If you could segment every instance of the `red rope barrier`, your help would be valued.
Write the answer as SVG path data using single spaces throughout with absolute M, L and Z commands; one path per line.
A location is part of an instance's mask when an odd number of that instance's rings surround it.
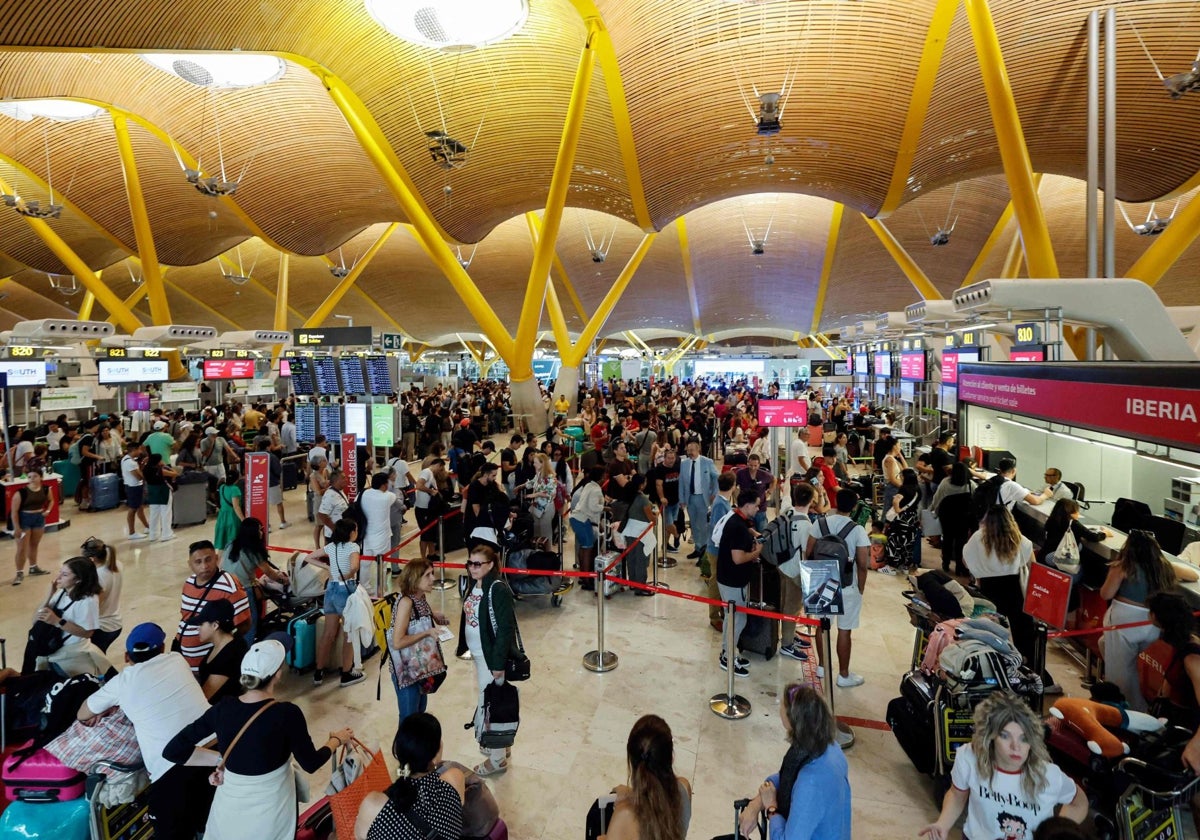
M 655 523 L 651 522 L 621 553 L 603 571 L 606 575 L 610 571 L 627 556 L 632 549 L 640 542 L 642 538 L 654 528 Z
M 710 606 L 725 607 L 725 602 L 703 596 L 699 596 L 668 589 L 656 588 L 648 584 L 611 576 L 606 579 L 629 588 L 645 590 L 689 601 L 706 604 Z M 791 621 L 807 626 L 820 627 L 821 621 L 805 616 L 795 616 L 761 610 L 754 608 L 735 604 L 734 608 L 736 612 L 773 619 Z

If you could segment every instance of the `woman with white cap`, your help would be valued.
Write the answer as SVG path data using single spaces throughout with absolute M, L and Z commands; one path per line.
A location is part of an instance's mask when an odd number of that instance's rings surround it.
M 254 644 L 242 659 L 240 683 L 245 690 L 241 697 L 225 699 L 175 736 L 167 745 L 162 755 L 174 763 L 215 768 L 210 779 L 217 787 L 204 836 L 208 840 L 293 837 L 296 828 L 297 802 L 292 756 L 306 773 L 313 773 L 330 759 L 332 751 L 354 737 L 350 727 L 332 733 L 319 749 L 311 741 L 305 716 L 295 704 L 275 700 L 275 693 L 285 664 L 286 648 L 278 641 L 270 639 Z M 193 746 L 216 736 L 219 751 Z

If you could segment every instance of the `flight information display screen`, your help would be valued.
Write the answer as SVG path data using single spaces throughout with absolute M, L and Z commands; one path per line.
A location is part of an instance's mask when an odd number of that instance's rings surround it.
M 298 442 L 310 443 L 314 441 L 317 433 L 317 406 L 312 403 L 298 403 L 295 407 L 295 423 Z
M 294 394 L 301 396 L 310 396 L 314 394 L 314 386 L 311 361 L 308 357 L 294 357 L 289 359 L 291 382 Z
M 317 395 L 336 395 L 340 393 L 337 375 L 337 366 L 335 360 L 331 357 L 312 357 L 312 363 L 313 373 Z
M 338 365 L 341 375 L 343 393 L 351 395 L 365 395 L 367 392 L 361 360 L 358 356 L 343 356 L 338 359 Z
M 320 405 L 319 410 L 320 431 L 333 446 L 339 446 L 342 432 L 341 405 Z
M 387 356 L 367 356 L 365 360 L 369 392 L 373 395 L 390 395 L 394 390 L 390 374 Z

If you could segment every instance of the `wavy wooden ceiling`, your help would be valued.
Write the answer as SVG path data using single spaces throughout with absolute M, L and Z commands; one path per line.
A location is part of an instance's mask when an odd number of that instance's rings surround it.
M 230 0 L 88 0 L 49 6 L 41 0 L 9 0 L 0 27 L 0 91 L 5 98 L 72 97 L 113 104 L 131 114 L 130 131 L 160 260 L 174 321 L 254 328 L 272 326 L 279 247 L 291 252 L 289 328 L 300 325 L 336 284 L 322 254 L 353 261 L 394 221 L 408 221 L 315 75 L 291 60 L 282 79 L 264 87 L 210 92 L 158 71 L 133 54 L 139 51 L 240 50 L 276 52 L 328 67 L 365 103 L 437 223 L 452 241 L 477 244 L 469 273 L 510 330 L 514 330 L 533 254 L 524 213 L 544 207 L 585 28 L 580 12 L 587 0 L 532 0 L 529 22 L 517 36 L 487 49 L 453 56 L 400 43 L 371 20 L 360 0 L 268 0 L 252 4 Z M 820 324 L 827 328 L 915 301 L 916 294 L 859 215 L 878 213 L 889 189 L 936 0 L 730 2 L 726 0 L 595 0 L 619 60 L 650 225 L 661 232 L 604 329 L 744 330 L 810 330 L 826 246 L 837 247 Z M 948 36 L 901 204 L 885 223 L 944 295 L 959 285 L 1009 200 L 969 28 L 960 6 Z M 1041 192 L 1063 276 L 1082 274 L 1085 57 L 1084 1 L 995 0 L 992 9 L 1035 171 L 1047 173 Z M 1118 4 L 1118 198 L 1135 203 L 1174 193 L 1200 172 L 1200 93 L 1170 100 L 1140 42 L 1168 76 L 1191 66 L 1200 29 L 1200 4 L 1178 0 L 1143 0 Z M 137 248 L 111 119 L 103 115 L 74 123 L 0 119 L 0 176 L 24 197 L 47 199 L 45 181 L 70 202 L 53 229 L 124 298 L 136 290 L 122 261 Z M 604 68 L 597 63 L 557 249 L 575 297 L 554 274 L 569 329 L 581 329 L 642 239 Z M 336 311 L 359 322 L 428 339 L 479 330 L 407 226 L 394 233 Z M 17 215 L 0 207 L 0 277 L 13 277 L 0 291 L 0 322 L 77 310 L 79 301 L 51 290 L 45 275 L 65 268 Z M 227 172 L 247 172 L 232 202 L 199 195 L 181 176 L 176 149 L 212 168 L 217 158 L 216 117 Z M 759 137 L 745 99 L 782 86 L 794 80 L 778 136 Z M 1193 246 L 1157 287 L 1170 304 L 1196 304 L 1200 246 Z M 442 129 L 471 147 L 465 166 L 449 171 L 433 165 L 423 131 Z M 254 280 L 238 288 L 225 281 L 218 259 L 237 244 Z M 1117 223 L 1118 270 L 1130 265 L 1150 242 Z M 978 276 L 997 275 L 1016 227 L 1011 224 Z M 949 246 L 929 245 L 931 232 L 954 216 L 959 220 Z M 594 263 L 585 240 L 613 237 L 606 261 Z M 745 228 L 760 234 L 771 226 L 764 255 L 752 255 Z M 836 240 L 828 242 L 833 200 L 847 206 Z M 696 313 L 685 280 L 685 259 L 691 263 Z M 1132 203 L 1129 214 L 1140 221 L 1147 209 Z

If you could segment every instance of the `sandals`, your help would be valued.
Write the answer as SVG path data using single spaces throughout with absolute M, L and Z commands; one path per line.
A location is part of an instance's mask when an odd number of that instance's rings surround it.
M 502 759 L 499 763 L 495 763 L 490 759 L 480 764 L 474 768 L 474 772 L 481 777 L 487 777 L 499 774 L 508 769 L 508 758 Z

